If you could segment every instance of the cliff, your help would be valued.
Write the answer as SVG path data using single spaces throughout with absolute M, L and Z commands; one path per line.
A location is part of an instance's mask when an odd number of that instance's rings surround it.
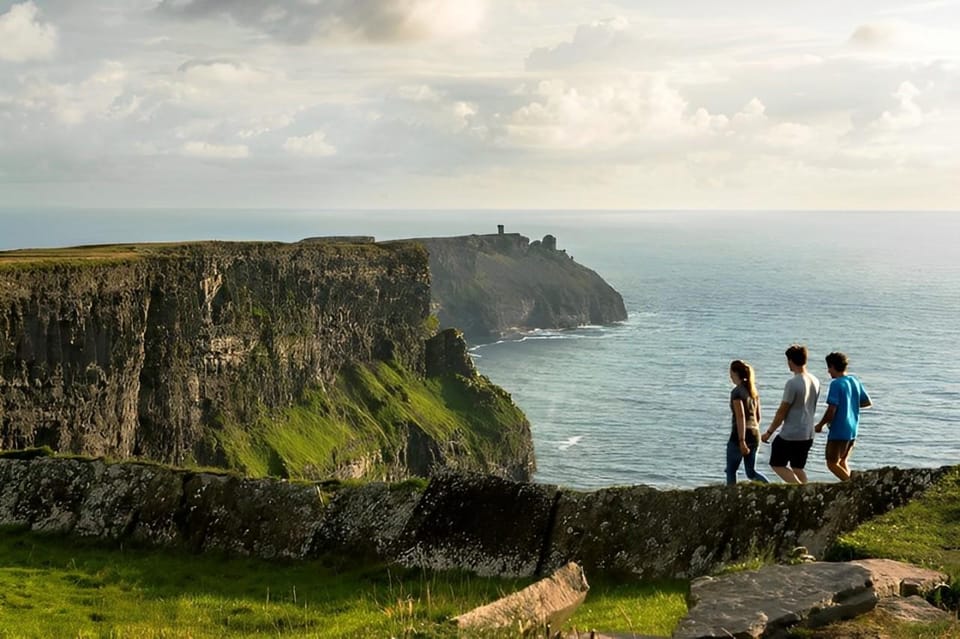
M 570 328 L 587 324 L 606 324 L 625 320 L 627 316 L 622 297 L 595 272 L 577 263 L 562 250 L 557 250 L 555 237 L 547 236 L 541 241 L 532 241 L 519 234 L 501 233 L 497 234 L 439 238 L 415 238 L 428 249 L 432 284 L 432 305 L 443 327 L 456 326 L 469 338 L 486 339 L 514 331 L 538 328 Z
M 874 517 L 906 503 L 934 485 L 958 486 L 960 467 L 933 469 L 881 469 L 859 472 L 850 482 L 796 486 L 746 484 L 663 491 L 643 486 L 622 487 L 586 492 L 477 475 L 444 473 L 433 477 L 426 486 L 419 482 L 357 484 L 288 482 L 182 470 L 138 463 L 106 463 L 102 460 L 49 458 L 19 459 L 0 455 L 0 526 L 14 526 L 44 532 L 263 557 L 309 558 L 336 556 L 342 562 L 385 561 L 434 569 L 465 569 L 482 575 L 523 576 L 548 573 L 572 560 L 581 564 L 588 575 L 628 575 L 644 578 L 690 578 L 709 573 L 724 565 L 761 557 L 786 558 L 800 544 L 821 558 L 840 536 Z
M 427 253 L 415 243 L 377 244 L 347 237 L 341 241 L 310 241 L 293 244 L 204 242 L 191 244 L 110 246 L 0 253 L 0 444 L 4 449 L 46 445 L 58 451 L 234 467 L 251 474 L 395 478 L 428 472 L 434 466 L 469 468 L 520 479 L 528 478 L 534 463 L 528 423 L 507 395 L 471 370 L 448 370 L 436 365 L 427 377 L 430 290 Z M 456 338 L 440 336 L 448 350 L 457 348 Z

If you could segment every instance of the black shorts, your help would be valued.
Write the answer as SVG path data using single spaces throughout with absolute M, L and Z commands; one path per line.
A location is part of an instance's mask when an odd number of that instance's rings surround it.
M 786 440 L 778 435 L 772 442 L 770 459 L 769 463 L 771 467 L 785 467 L 789 464 L 792 469 L 803 469 L 806 464 L 809 451 L 813 443 L 813 439 L 807 440 Z

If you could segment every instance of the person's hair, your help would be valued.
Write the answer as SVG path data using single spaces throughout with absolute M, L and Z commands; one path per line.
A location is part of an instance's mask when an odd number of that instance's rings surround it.
M 756 386 L 754 369 L 749 364 L 741 360 L 733 360 L 730 365 L 730 369 L 742 379 L 747 386 L 750 396 L 755 399 L 759 398 Z
M 841 373 L 845 372 L 848 364 L 847 356 L 841 352 L 832 352 L 824 358 L 828 367 L 831 367 L 838 372 Z
M 790 361 L 797 366 L 803 366 L 807 364 L 808 353 L 806 345 L 793 344 L 786 349 L 785 354 Z

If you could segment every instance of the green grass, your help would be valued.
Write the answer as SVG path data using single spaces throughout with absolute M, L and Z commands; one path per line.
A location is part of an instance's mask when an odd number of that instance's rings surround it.
M 216 436 L 227 457 L 228 466 L 253 477 L 274 476 L 301 479 L 316 479 L 330 476 L 340 464 L 352 459 L 395 459 L 405 446 L 409 425 L 414 424 L 433 440 L 442 443 L 455 440 L 466 445 L 459 447 L 464 458 L 472 460 L 475 470 L 484 470 L 484 464 L 508 459 L 526 442 L 518 426 L 526 419 L 507 394 L 494 387 L 484 378 L 469 379 L 450 375 L 423 380 L 395 363 L 378 362 L 345 368 L 335 385 L 325 390 L 312 389 L 296 405 L 273 414 L 262 414 L 253 427 L 232 423 L 221 423 Z M 365 476 L 377 476 L 377 468 L 372 468 Z
M 0 534 L 0 637 L 220 638 L 273 637 L 456 637 L 446 619 L 523 587 L 531 580 L 484 579 L 462 573 L 434 573 L 377 566 L 342 571 L 322 562 L 281 562 L 191 555 L 167 551 L 107 547 L 7 530 Z M 570 626 L 632 632 L 668 634 L 685 612 L 683 581 L 658 584 L 596 584 Z
M 952 576 L 954 583 L 960 583 L 960 470 L 953 470 L 939 482 L 910 503 L 865 523 L 852 532 L 841 537 L 830 550 L 828 556 L 832 559 L 844 559 L 878 557 L 898 560 L 943 571 Z

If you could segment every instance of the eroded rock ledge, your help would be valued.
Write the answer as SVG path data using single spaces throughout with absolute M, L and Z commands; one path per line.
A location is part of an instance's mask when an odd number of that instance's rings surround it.
M 644 486 L 605 489 L 587 493 L 478 475 L 447 474 L 433 478 L 425 488 L 416 483 L 347 485 L 256 480 L 135 463 L 63 458 L 13 459 L 0 459 L 0 525 L 25 527 L 37 531 L 262 557 L 311 558 L 331 553 L 357 560 L 374 559 L 438 569 L 461 568 L 483 575 L 520 576 L 546 574 L 572 560 L 581 564 L 588 575 L 619 573 L 647 578 L 700 576 L 726 563 L 766 553 L 778 558 L 800 544 L 819 556 L 835 538 L 867 519 L 902 504 L 929 487 L 951 469 L 884 469 L 858 473 L 850 483 L 799 486 L 713 486 L 690 490 L 660 491 Z

